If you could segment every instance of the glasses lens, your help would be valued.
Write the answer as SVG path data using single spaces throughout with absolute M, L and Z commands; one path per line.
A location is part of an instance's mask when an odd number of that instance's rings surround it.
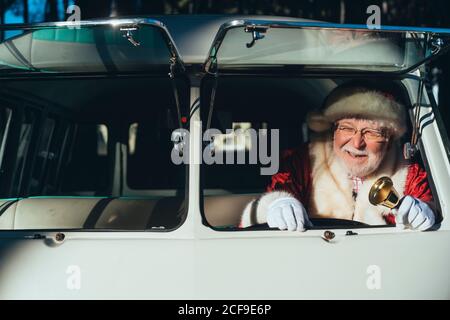
M 338 126 L 338 129 L 342 134 L 347 135 L 352 135 L 356 134 L 356 132 L 357 130 L 351 127 L 345 126 Z
M 378 130 L 366 129 L 368 130 L 364 130 L 363 133 L 364 138 L 368 139 L 369 140 L 382 140 L 385 138 L 383 132 Z

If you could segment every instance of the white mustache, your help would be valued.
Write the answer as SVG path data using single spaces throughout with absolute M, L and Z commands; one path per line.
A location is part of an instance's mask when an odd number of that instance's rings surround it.
M 341 149 L 341 150 L 350 152 L 351 153 L 357 156 L 367 156 L 370 154 L 367 151 L 359 150 L 347 145 L 344 145 Z

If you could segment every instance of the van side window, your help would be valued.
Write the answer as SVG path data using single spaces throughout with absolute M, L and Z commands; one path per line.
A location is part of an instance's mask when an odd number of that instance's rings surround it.
M 176 108 L 170 79 L 156 77 L 105 79 L 53 79 L 48 81 L 14 82 L 12 86 L 19 86 L 23 94 L 19 97 L 0 97 L 0 106 L 8 102 L 0 111 L 0 230 L 47 230 L 62 229 L 90 230 L 171 231 L 182 223 L 187 212 L 186 166 L 173 164 L 171 157 L 173 143 L 171 139 L 172 131 L 178 127 L 181 120 Z M 184 79 L 182 101 L 189 101 L 188 82 Z M 62 95 L 55 95 L 55 88 L 61 88 Z M 133 92 L 133 100 L 122 92 Z M 4 82 L 5 87 L 11 84 Z

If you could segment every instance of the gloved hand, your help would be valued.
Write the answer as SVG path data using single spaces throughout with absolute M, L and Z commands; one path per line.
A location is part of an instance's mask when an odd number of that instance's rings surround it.
M 296 199 L 292 197 L 285 197 L 274 200 L 270 205 L 267 212 L 267 222 L 270 227 L 275 227 L 284 230 L 288 229 L 290 231 L 306 231 L 306 227 L 311 227 L 312 225 L 309 219 L 306 211 L 303 205 Z
M 394 209 L 392 210 L 396 217 L 396 227 L 400 229 L 410 228 L 419 230 L 424 231 L 430 228 L 434 225 L 435 221 L 435 215 L 431 208 L 424 202 L 418 199 L 408 195 L 404 197 L 398 209 Z

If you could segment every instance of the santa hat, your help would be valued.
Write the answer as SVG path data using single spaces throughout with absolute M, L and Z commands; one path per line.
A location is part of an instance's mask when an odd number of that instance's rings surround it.
M 399 138 L 406 132 L 406 117 L 405 108 L 396 100 L 392 94 L 362 86 L 344 86 L 339 87 L 332 91 L 325 101 L 323 108 L 321 112 L 312 112 L 307 115 L 307 122 L 310 129 L 316 132 L 323 132 L 329 130 L 337 120 L 345 118 L 357 118 L 377 121 L 390 130 L 394 137 Z

